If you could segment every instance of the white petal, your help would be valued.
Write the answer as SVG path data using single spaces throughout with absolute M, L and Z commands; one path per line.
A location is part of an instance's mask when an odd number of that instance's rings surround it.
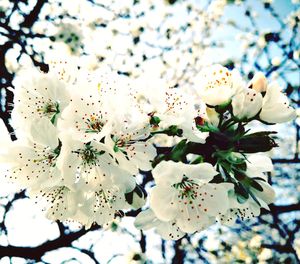
M 185 235 L 185 233 L 181 231 L 175 222 L 159 222 L 161 223 L 157 226 L 156 231 L 163 239 L 168 240 L 177 240 L 181 238 Z
M 264 172 L 269 172 L 274 170 L 274 168 L 272 162 L 272 161 L 268 156 L 260 154 L 255 154 L 247 156 L 247 159 L 249 162 L 250 163 L 249 166 L 254 167 L 259 171 Z
M 199 210 L 211 216 L 216 216 L 220 213 L 224 213 L 229 209 L 228 189 L 223 187 L 222 184 L 213 184 L 209 183 L 199 187 L 196 203 L 198 206 Z
M 213 179 L 214 176 L 218 174 L 218 173 L 213 166 L 209 163 L 202 163 L 193 165 L 184 164 L 184 173 L 188 178 L 192 179 L 196 182 L 199 183 L 203 183 L 208 182 Z
M 49 146 L 50 148 L 54 150 L 58 145 L 59 144 L 57 134 L 57 130 L 49 120 L 45 118 L 40 118 L 42 119 L 37 119 L 33 120 L 31 125 L 30 132 L 30 136 L 33 142 L 36 142 L 45 146 Z
M 264 121 L 271 123 L 281 123 L 289 121 L 296 118 L 297 115 L 295 109 L 289 106 L 289 101 L 287 97 L 281 92 L 281 89 L 277 82 L 272 82 L 268 87 L 265 95 L 263 99 L 263 105 L 262 110 L 260 114 L 260 118 Z
M 192 125 L 194 121 L 191 121 L 191 123 L 187 124 L 180 125 L 183 130 L 183 136 L 189 140 L 190 141 L 203 144 L 205 143 L 206 139 L 209 135 L 209 133 L 207 132 L 202 132 L 197 129 L 195 125 L 194 126 Z
M 159 221 L 152 210 L 151 209 L 147 209 L 147 210 L 140 212 L 135 219 L 135 220 L 134 224 L 137 229 L 147 230 L 152 228 L 155 227 L 156 227 L 158 221 Z
M 187 204 L 181 203 L 180 207 L 179 208 L 179 213 L 177 217 L 176 218 L 176 222 L 178 226 L 183 232 L 190 233 L 195 233 L 193 232 L 199 231 L 207 227 L 212 224 L 211 219 L 209 216 L 198 209 L 197 204 L 193 203 L 194 204 Z
M 151 163 L 155 157 L 156 155 L 156 148 L 150 143 L 144 142 L 146 143 L 140 142 L 133 144 L 129 147 L 126 149 L 128 156 L 131 161 L 132 162 L 136 164 L 138 168 L 144 171 L 148 171 L 152 169 L 152 167 Z
M 177 206 L 176 197 L 177 193 L 175 189 L 170 187 L 161 186 L 157 186 L 152 189 L 150 197 L 150 206 L 151 208 L 154 212 L 157 217 L 158 218 L 163 221 L 169 221 L 173 220 L 176 216 L 177 212 Z
M 255 116 L 260 110 L 262 106 L 262 101 L 263 101 L 261 93 L 254 91 L 256 90 L 248 89 L 244 89 L 239 93 L 237 94 L 233 97 L 232 102 L 233 112 L 234 116 L 241 120 L 248 119 L 249 119 Z
M 172 186 L 173 184 L 181 182 L 183 178 L 183 174 L 181 166 L 184 163 L 177 163 L 173 161 L 162 161 L 153 169 L 152 173 L 155 180 L 156 184 L 161 185 Z
M 275 192 L 271 185 L 266 182 L 262 181 L 259 180 L 258 183 L 263 189 L 263 191 L 262 192 L 257 190 L 253 188 L 251 190 L 256 197 L 263 201 L 265 202 L 263 203 L 269 204 L 273 203 L 275 200 Z

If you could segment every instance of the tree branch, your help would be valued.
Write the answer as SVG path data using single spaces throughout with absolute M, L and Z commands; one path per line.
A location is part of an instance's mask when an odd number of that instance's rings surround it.
M 24 20 L 20 25 L 20 27 L 31 28 L 35 22 L 38 18 L 40 12 L 43 6 L 48 0 L 38 0 L 36 4 L 30 13 L 26 16 Z
M 98 230 L 100 227 L 95 224 L 92 228 L 87 230 L 83 228 L 76 232 L 59 236 L 58 238 L 44 243 L 36 247 L 19 247 L 8 245 L 10 246 L 0 246 L 0 259 L 5 256 L 12 257 L 19 257 L 27 259 L 32 259 L 38 261 L 40 261 L 43 255 L 48 252 L 61 248 L 71 246 L 72 243 L 90 231 Z

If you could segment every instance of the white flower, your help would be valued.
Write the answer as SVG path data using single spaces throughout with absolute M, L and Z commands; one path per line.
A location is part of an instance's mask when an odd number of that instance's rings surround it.
M 112 155 L 117 159 L 121 167 L 132 173 L 136 175 L 139 171 L 139 169 L 144 171 L 148 171 L 152 169 L 151 163 L 154 159 L 156 155 L 156 150 L 152 143 L 148 141 L 150 134 L 150 129 L 149 120 L 148 116 L 142 114 L 138 112 L 131 108 L 130 115 L 128 114 L 125 121 L 122 121 L 117 117 L 114 118 L 114 125 L 112 129 L 111 134 L 105 138 L 105 144 L 110 147 L 112 151 Z
M 258 257 L 259 261 L 263 261 L 271 259 L 273 255 L 272 250 L 267 248 L 263 248 L 261 252 L 259 253 Z
M 263 99 L 261 93 L 255 91 L 255 90 L 246 88 L 240 91 L 239 93 L 235 94 L 232 100 L 233 115 L 240 120 L 246 120 L 250 119 L 256 115 L 260 110 L 262 106 L 262 103 Z
M 60 114 L 68 104 L 69 98 L 69 94 L 64 82 L 59 79 L 59 76 L 50 72 L 46 73 L 39 72 L 37 69 L 32 69 L 22 72 L 14 81 L 15 90 L 14 91 L 14 108 L 12 112 L 12 122 L 15 128 L 19 128 L 26 124 L 35 118 L 43 118 L 45 117 L 55 123 Z
M 135 181 L 133 176 L 127 171 L 121 168 L 110 153 L 110 149 L 106 147 L 103 143 L 93 141 L 86 143 L 73 139 L 69 134 L 61 134 L 62 146 L 61 153 L 59 158 L 58 165 L 61 170 L 63 179 L 63 184 L 73 191 L 78 193 L 80 197 L 80 204 L 76 213 L 72 218 L 73 219 L 88 227 L 97 222 L 100 226 L 110 222 L 114 219 L 121 209 L 126 209 L 130 207 L 125 198 L 125 193 L 131 192 L 135 187 Z
M 196 102 L 196 99 L 179 89 L 173 88 L 168 88 L 164 82 L 152 82 L 152 80 L 147 80 L 141 79 L 140 82 L 147 82 L 151 83 L 151 86 L 137 87 L 135 91 L 135 96 L 137 103 L 137 108 L 144 114 L 151 117 L 159 117 L 160 120 L 159 125 L 159 129 L 162 130 L 169 128 L 171 126 L 177 126 L 178 128 L 183 130 L 183 136 L 187 138 L 188 140 L 200 143 L 205 143 L 208 133 L 200 132 L 196 127 L 195 118 L 199 116 L 201 111 L 198 106 L 199 102 Z M 158 129 L 158 127 L 154 127 L 154 129 Z
M 95 140 L 99 141 L 105 139 L 105 145 L 110 149 L 110 153 L 117 159 L 121 167 L 133 174 L 137 174 L 139 169 L 147 171 L 151 169 L 151 162 L 154 158 L 156 154 L 154 146 L 146 141 L 150 134 L 149 117 L 140 113 L 131 103 L 131 96 L 125 92 L 117 92 L 121 89 L 128 89 L 130 93 L 130 86 L 123 87 L 126 83 L 114 75 L 102 75 L 102 72 L 95 72 L 93 75 L 89 76 L 90 80 L 77 81 L 69 105 L 62 114 L 62 118 L 58 123 L 58 127 L 60 131 L 68 131 L 72 137 L 77 139 L 85 143 Z
M 134 189 L 135 185 L 134 177 L 127 171 L 122 169 L 116 162 L 111 154 L 109 149 L 102 143 L 94 141 L 84 143 L 78 140 L 74 140 L 69 134 L 61 134 L 60 137 L 62 144 L 61 153 L 57 164 L 61 171 L 63 179 L 65 185 L 72 189 L 76 188 L 76 185 L 82 184 L 81 189 L 84 189 L 88 191 L 96 190 L 108 179 L 113 182 L 126 193 Z
M 282 59 L 280 57 L 276 56 L 277 57 L 272 58 L 271 62 L 273 66 L 279 66 L 281 63 Z
M 259 154 L 255 154 L 247 156 L 247 166 L 246 175 L 250 178 L 255 178 L 255 180 L 260 186 L 263 190 L 259 190 L 251 186 L 249 187 L 251 192 L 255 197 L 256 201 L 250 195 L 247 200 L 242 203 L 238 201 L 238 197 L 233 189 L 229 191 L 229 198 L 230 208 L 226 214 L 220 214 L 219 219 L 221 223 L 230 225 L 234 224 L 237 218 L 244 220 L 250 219 L 259 215 L 260 213 L 260 208 L 269 209 L 268 204 L 274 202 L 275 198 L 275 193 L 272 187 L 268 184 L 267 179 L 265 172 L 269 172 L 273 170 L 273 167 L 271 159 L 263 155 Z
M 150 198 L 150 206 L 157 218 L 163 221 L 175 221 L 181 231 L 191 233 L 205 228 L 213 223 L 217 214 L 221 212 L 226 212 L 228 208 L 227 189 L 220 184 L 213 184 L 209 183 L 218 172 L 213 168 L 211 164 L 205 163 L 193 165 L 178 163 L 171 161 L 163 161 L 157 165 L 153 171 L 153 176 L 157 185 L 152 190 Z
M 112 129 L 116 130 L 120 128 L 127 127 L 130 120 L 128 116 L 129 114 L 131 119 L 137 116 L 131 116 L 135 109 L 132 109 L 131 104 L 130 87 L 128 82 L 116 74 L 114 74 L 105 70 L 99 70 L 85 76 L 84 74 L 76 80 L 76 82 L 72 87 L 72 94 L 67 108 L 63 111 L 61 120 L 58 123 L 58 127 L 60 131 L 67 131 L 74 137 L 84 142 L 88 142 L 94 139 L 99 140 L 112 133 Z M 135 123 L 141 122 L 138 118 Z
M 30 133 L 27 141 L 17 141 L 11 142 L 3 155 L 1 155 L 1 161 L 9 165 L 8 175 L 7 176 L 9 181 L 15 182 L 23 188 L 29 187 L 33 189 L 37 189 L 55 185 L 62 179 L 58 168 L 56 165 L 59 152 L 59 143 L 55 127 L 45 118 L 33 120 L 33 121 L 30 127 Z
M 144 230 L 148 230 L 152 228 L 155 228 L 156 232 L 164 239 L 169 240 L 177 240 L 183 237 L 186 233 L 182 232 L 176 224 L 175 220 L 171 221 L 162 221 L 157 218 L 154 213 L 150 208 L 146 210 L 139 213 L 135 220 L 135 224 L 136 228 Z
M 70 134 L 72 136 L 83 142 L 88 142 L 94 139 L 100 140 L 110 132 L 112 124 L 106 107 L 104 106 L 102 98 L 98 90 L 97 84 L 86 82 L 85 85 L 82 84 L 73 86 L 74 91 L 72 93 L 71 99 L 69 100 L 69 104 L 63 112 L 61 118 L 58 122 L 58 129 L 61 131 L 68 131 Z
M 116 217 L 116 216 L 120 215 L 119 211 L 122 210 L 127 209 L 130 207 L 125 199 L 124 190 L 119 187 L 113 182 L 109 179 L 103 179 L 101 183 L 96 190 L 90 192 L 86 192 L 85 195 L 81 201 L 81 205 L 79 209 L 81 215 L 71 217 L 87 227 L 91 226 L 95 222 L 99 225 L 104 225 L 109 223 L 113 221 Z M 121 175 L 118 176 L 121 177 Z
M 262 109 L 259 116 L 261 120 L 262 120 L 269 123 L 281 123 L 286 122 L 292 120 L 296 118 L 296 111 L 290 106 L 289 105 L 289 101 L 286 95 L 283 94 L 280 87 L 277 82 L 273 82 L 268 85 L 265 96 L 263 98 L 263 104 Z
M 229 102 L 234 94 L 245 85 L 242 82 L 241 78 L 236 71 L 230 71 L 226 68 L 219 64 L 215 64 L 202 70 L 197 79 L 195 83 L 196 88 L 202 100 L 208 105 L 213 106 L 225 104 Z
M 74 215 L 77 209 L 78 205 L 78 194 L 75 192 L 73 192 L 65 186 L 61 185 L 51 187 L 38 190 L 30 191 L 29 195 L 31 198 L 36 199 L 40 206 L 42 205 L 44 210 L 46 210 L 46 217 L 51 220 L 58 220 L 62 221 L 67 220 Z

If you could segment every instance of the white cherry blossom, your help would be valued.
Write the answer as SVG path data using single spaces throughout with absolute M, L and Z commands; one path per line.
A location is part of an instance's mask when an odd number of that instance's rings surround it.
M 94 141 L 86 143 L 73 139 L 69 134 L 61 134 L 60 137 L 62 141 L 62 147 L 60 156 L 58 162 L 58 166 L 61 171 L 64 184 L 71 189 L 75 189 L 77 184 L 82 184 L 81 189 L 90 190 L 97 190 L 107 178 L 118 186 L 125 192 L 131 191 L 135 186 L 135 181 L 132 175 L 127 171 L 121 168 L 110 153 L 110 150 L 102 143 Z
M 261 93 L 254 91 L 256 90 L 250 89 L 244 89 L 239 92 L 239 93 L 235 94 L 232 100 L 233 115 L 240 120 L 244 121 L 250 119 L 258 114 L 259 111 L 261 110 L 262 104 L 263 99 Z
M 118 216 L 121 216 L 121 210 L 128 209 L 130 208 L 129 204 L 126 202 L 125 197 L 124 190 L 117 185 L 109 179 L 103 179 L 103 180 L 97 189 L 89 192 L 85 192 L 82 200 L 81 198 L 81 204 L 76 215 L 71 218 L 76 220 L 87 227 L 91 226 L 94 222 L 102 226 L 111 222 Z
M 196 102 L 196 98 L 189 95 L 180 89 L 167 87 L 162 81 L 158 82 L 146 79 L 139 80 L 138 85 L 141 81 L 149 84 L 142 89 L 140 86 L 133 92 L 137 103 L 137 108 L 145 115 L 152 117 L 154 116 L 160 118 L 159 127 L 154 127 L 154 129 L 161 129 L 159 130 L 167 129 L 171 126 L 177 126 L 178 128 L 183 130 L 183 134 L 188 140 L 200 143 L 205 143 L 208 133 L 200 132 L 196 127 L 195 119 L 202 114 L 202 113 L 198 106 L 202 102 Z
M 283 93 L 281 88 L 277 82 L 273 82 L 268 85 L 265 96 L 263 98 L 263 102 L 262 109 L 259 116 L 261 120 L 262 120 L 269 123 L 282 123 L 287 122 L 296 118 L 296 111 L 289 105 L 289 101 L 286 95 Z
M 259 154 L 255 154 L 247 156 L 247 166 L 246 175 L 250 178 L 255 178 L 256 182 L 259 184 L 262 189 L 262 191 L 250 186 L 251 193 L 255 196 L 256 202 L 252 196 L 242 203 L 238 201 L 238 198 L 233 189 L 229 191 L 229 200 L 230 208 L 225 214 L 221 214 L 218 218 L 220 222 L 226 224 L 230 225 L 235 223 L 236 219 L 239 218 L 244 221 L 260 215 L 260 209 L 262 208 L 269 209 L 268 204 L 274 202 L 275 198 L 275 193 L 272 187 L 268 184 L 267 177 L 265 173 L 273 171 L 273 167 L 271 159 L 266 156 Z
M 47 118 L 33 120 L 33 121 L 30 127 L 30 132 L 28 140 L 24 141 L 15 141 L 8 144 L 7 148 L 0 158 L 1 162 L 5 162 L 9 167 L 7 174 L 8 181 L 9 180 L 16 183 L 23 188 L 30 188 L 35 189 L 54 186 L 56 184 L 61 181 L 61 177 L 60 172 L 57 166 L 57 161 L 60 150 L 59 141 L 57 136 L 57 132 L 55 128 Z
M 123 126 L 121 121 L 118 125 L 115 121 L 115 126 L 111 132 L 111 136 L 107 136 L 105 140 L 106 145 L 110 147 L 112 151 L 113 149 L 112 155 L 116 158 L 120 165 L 120 166 L 129 171 L 133 174 L 137 174 L 139 170 L 148 171 L 152 169 L 151 163 L 154 159 L 156 155 L 156 150 L 152 143 L 148 141 L 150 134 L 150 126 L 148 122 L 148 118 L 145 120 L 146 116 L 134 115 L 124 122 Z
M 150 206 L 157 218 L 163 221 L 175 221 L 181 231 L 189 233 L 204 229 L 215 221 L 215 216 L 221 212 L 226 212 L 228 208 L 227 189 L 220 184 L 215 184 L 209 183 L 218 172 L 214 169 L 212 165 L 208 163 L 193 165 L 178 163 L 171 161 L 163 161 L 157 165 L 153 171 L 153 176 L 157 185 L 152 189 L 150 199 Z
M 195 89 L 198 93 L 201 99 L 207 104 L 211 106 L 215 106 L 225 104 L 229 102 L 234 94 L 240 89 L 244 86 L 244 84 L 239 74 L 235 70 L 231 71 L 219 64 L 216 64 L 209 67 L 203 69 L 200 73 L 195 82 Z
M 33 118 L 42 118 L 46 117 L 54 123 L 56 122 L 61 113 L 67 105 L 69 101 L 69 93 L 67 88 L 65 82 L 59 79 L 59 76 L 52 72 L 46 73 L 41 72 L 36 69 L 22 71 L 14 81 L 14 108 L 12 112 L 12 123 L 16 129 L 29 123 Z
M 48 219 L 55 221 L 56 220 L 64 221 L 69 219 L 69 218 L 73 217 L 77 210 L 78 204 L 78 194 L 72 191 L 65 186 L 61 185 L 56 185 L 56 186 L 35 190 L 29 192 L 29 196 L 37 202 L 41 207 L 42 205 L 42 210 L 46 211 L 46 215 Z

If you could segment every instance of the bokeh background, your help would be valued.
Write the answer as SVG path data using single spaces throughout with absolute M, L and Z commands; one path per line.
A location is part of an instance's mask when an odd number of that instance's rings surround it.
M 68 60 L 91 70 L 107 65 L 120 74 L 136 78 L 143 75 L 164 79 L 170 87 L 190 87 L 203 66 L 215 63 L 240 70 L 246 80 L 250 80 L 256 71 L 263 71 L 270 80 L 277 80 L 290 98 L 294 107 L 299 109 L 300 97 L 300 0 L 185 0 L 14 0 L 0 0 L 0 81 L 1 117 L 14 137 L 9 121 L 13 98 L 12 88 L 14 77 L 21 68 L 35 66 L 46 72 L 50 60 Z M 207 230 L 174 242 L 163 240 L 152 231 L 142 233 L 133 227 L 133 218 L 120 219 L 107 228 L 94 227 L 88 231 L 73 223 L 60 223 L 47 221 L 38 207 L 26 197 L 26 191 L 18 190 L 12 185 L 0 179 L 0 263 L 161 263 L 299 263 L 300 253 L 300 182 L 299 131 L 300 119 L 270 128 L 278 131 L 279 148 L 271 153 L 276 169 L 269 177 L 276 191 L 277 199 L 270 212 L 263 211 L 260 217 L 252 221 L 239 222 L 231 228 L 215 225 Z M 152 83 L 145 83 L 150 89 Z

